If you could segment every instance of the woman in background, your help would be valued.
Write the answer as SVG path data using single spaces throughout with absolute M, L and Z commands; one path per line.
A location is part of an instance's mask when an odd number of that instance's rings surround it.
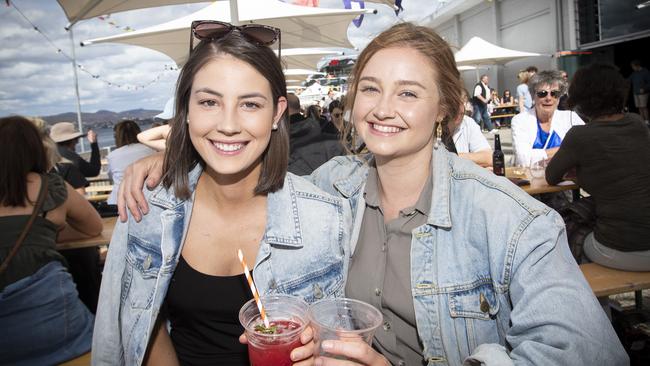
M 574 171 L 581 189 L 589 193 L 595 203 L 596 224 L 593 232 L 584 241 L 584 253 L 592 261 L 608 267 L 632 271 L 650 271 L 650 151 L 650 134 L 642 119 L 637 114 L 624 114 L 625 100 L 629 87 L 614 65 L 594 64 L 577 71 L 569 90 L 569 105 L 585 118 L 587 125 L 573 127 L 565 137 L 559 149 L 546 168 L 546 180 L 551 184 L 556 184 L 562 180 L 564 175 Z
M 90 351 L 93 320 L 93 316 L 80 300 L 72 278 L 66 268 L 66 261 L 55 249 L 56 242 L 98 235 L 102 229 L 101 219 L 92 206 L 56 173 L 48 173 L 47 157 L 38 130 L 30 121 L 23 117 L 13 116 L 0 119 L 0 177 L 0 260 L 5 268 L 0 269 L 0 329 L 3 334 L 0 338 L 0 363 L 11 365 L 45 365 L 58 364 Z M 40 197 L 42 202 L 22 244 L 12 257 L 13 248 L 35 209 Z
M 108 176 L 112 181 L 114 187 L 119 187 L 125 169 L 132 163 L 155 152 L 156 151 L 143 144 L 138 142 L 138 134 L 142 131 L 137 123 L 131 120 L 124 120 L 114 126 L 114 133 L 116 149 L 110 152 L 107 157 L 108 163 Z M 117 203 L 117 189 L 114 188 L 106 202 L 113 205 Z

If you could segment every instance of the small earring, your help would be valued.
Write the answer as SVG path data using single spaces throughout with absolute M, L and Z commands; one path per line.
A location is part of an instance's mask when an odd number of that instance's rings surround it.
M 437 150 L 439 146 L 441 141 L 442 129 L 442 125 L 441 121 L 437 121 L 437 125 L 435 134 L 434 149 L 436 149 Z
M 275 122 L 272 126 L 272 130 L 277 130 L 278 128 L 278 124 L 276 123 Z
M 189 117 L 186 121 L 187 124 L 191 123 L 190 122 Z

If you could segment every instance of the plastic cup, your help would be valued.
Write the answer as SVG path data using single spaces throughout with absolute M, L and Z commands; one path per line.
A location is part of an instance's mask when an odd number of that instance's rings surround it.
M 260 297 L 271 326 L 276 325 L 279 331 L 275 334 L 267 334 L 256 331 L 255 326 L 264 325 L 254 299 L 250 300 L 244 304 L 239 313 L 239 320 L 245 330 L 248 342 L 249 361 L 252 366 L 288 366 L 293 365 L 289 355 L 293 349 L 301 346 L 300 336 L 309 322 L 308 313 L 308 304 L 300 298 L 287 295 L 271 295 Z
M 342 358 L 324 352 L 321 346 L 323 340 L 337 340 L 355 342 L 363 341 L 370 345 L 375 332 L 383 320 L 382 313 L 370 304 L 361 301 L 347 298 L 332 298 L 321 300 L 312 304 L 309 309 L 309 316 L 314 333 L 314 340 L 316 347 L 315 356 L 324 356 L 334 358 Z
M 546 163 L 544 160 L 541 160 L 537 161 L 531 162 L 530 167 L 531 176 L 534 178 L 543 178 L 545 177 L 545 173 Z

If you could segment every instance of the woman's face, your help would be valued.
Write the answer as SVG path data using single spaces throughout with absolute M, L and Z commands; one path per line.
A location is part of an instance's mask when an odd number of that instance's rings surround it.
M 551 84 L 543 84 L 538 86 L 533 96 L 535 104 L 535 108 L 538 116 L 542 115 L 546 116 L 551 115 L 554 113 L 558 106 L 559 100 L 560 95 L 559 94 L 560 88 L 558 83 L 553 83 Z M 554 98 L 553 94 L 558 95 Z
M 276 103 L 273 99 L 270 85 L 266 78 L 250 65 L 230 55 L 222 55 L 203 66 L 194 77 L 189 103 L 188 114 L 189 134 L 193 145 L 206 164 L 207 168 L 224 175 L 245 174 L 260 166 L 262 154 L 268 146 L 272 131 L 272 123 L 278 123 L 286 107 L 286 99 L 282 96 Z
M 434 123 L 439 117 L 439 104 L 440 98 L 437 82 L 437 73 L 431 65 L 430 61 L 418 51 L 407 47 L 383 49 L 372 56 L 360 74 L 353 106 L 353 120 L 356 129 L 370 151 L 374 154 L 378 161 L 388 159 L 411 158 L 417 155 L 430 157 L 432 150 Z
M 337 128 L 341 129 L 342 123 L 343 112 L 342 109 L 338 108 L 333 108 L 331 114 L 332 121 Z

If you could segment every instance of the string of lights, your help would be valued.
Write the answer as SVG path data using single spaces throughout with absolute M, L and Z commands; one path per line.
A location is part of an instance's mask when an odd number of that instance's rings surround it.
M 7 1 L 6 4 L 16 10 L 17 13 L 37 32 L 55 49 L 57 53 L 65 57 L 68 61 L 73 62 L 78 69 L 89 75 L 93 78 L 102 82 L 109 86 L 127 90 L 137 90 L 146 88 L 155 83 L 163 77 L 166 72 L 179 70 L 176 65 L 164 65 L 164 71 L 159 74 L 147 83 L 134 85 L 135 84 L 124 84 L 110 81 L 102 77 L 101 75 L 93 73 L 77 62 L 54 43 L 50 37 L 42 31 L 12 2 Z

